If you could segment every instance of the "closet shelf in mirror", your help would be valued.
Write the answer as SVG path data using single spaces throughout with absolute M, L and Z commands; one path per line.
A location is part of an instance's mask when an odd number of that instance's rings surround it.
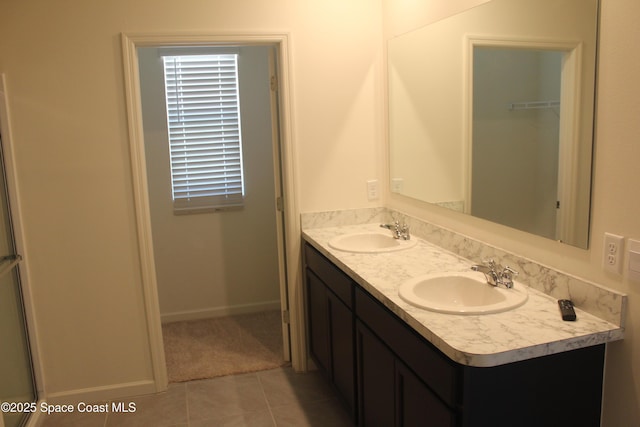
M 512 111 L 515 110 L 538 109 L 552 108 L 556 108 L 560 107 L 560 101 L 532 101 L 528 102 L 519 102 L 509 103 L 507 106 L 508 110 Z

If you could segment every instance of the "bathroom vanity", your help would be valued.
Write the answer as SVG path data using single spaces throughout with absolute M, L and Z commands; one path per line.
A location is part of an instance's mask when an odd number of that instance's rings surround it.
M 578 309 L 577 322 L 562 322 L 555 299 L 529 288 L 529 299 L 524 305 L 504 313 L 481 315 L 455 315 L 432 312 L 411 306 L 397 296 L 398 285 L 408 278 L 426 272 L 440 270 L 462 271 L 470 268 L 471 262 L 421 240 L 414 248 L 391 253 L 351 253 L 335 250 L 327 244 L 331 237 L 359 228 L 354 226 L 304 230 L 304 247 L 309 350 L 312 358 L 337 391 L 350 411 L 354 424 L 361 426 L 523 426 L 562 425 L 597 426 L 600 422 L 605 343 L 622 338 L 622 328 Z M 365 229 L 378 226 L 369 224 Z

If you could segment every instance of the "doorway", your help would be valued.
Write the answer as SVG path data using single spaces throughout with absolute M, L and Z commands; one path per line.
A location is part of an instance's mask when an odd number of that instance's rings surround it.
M 279 292 L 278 214 L 276 201 L 279 196 L 280 170 L 276 142 L 277 116 L 271 112 L 273 92 L 271 86 L 273 46 L 212 46 L 146 47 L 138 49 L 145 152 L 157 283 L 169 380 L 178 381 L 252 371 L 280 366 L 289 359 L 287 340 L 288 330 L 281 327 L 282 305 Z M 201 208 L 199 198 L 214 206 L 217 199 L 224 198 L 221 206 Z M 193 204 L 199 208 L 182 208 L 186 204 Z M 217 196 L 201 196 L 210 193 L 225 193 Z
M 145 152 L 145 147 L 138 52 L 140 48 L 155 47 L 239 47 L 262 46 L 270 49 L 270 69 L 276 71 L 270 80 L 273 122 L 272 135 L 273 144 L 268 157 L 273 163 L 273 181 L 275 189 L 275 200 L 271 201 L 276 213 L 276 220 L 271 229 L 276 235 L 280 310 L 285 354 L 291 349 L 290 359 L 295 370 L 306 370 L 306 359 L 304 348 L 304 329 L 301 294 L 298 290 L 301 278 L 299 262 L 286 262 L 300 259 L 300 228 L 296 204 L 290 124 L 291 115 L 288 97 L 288 39 L 286 35 L 219 36 L 203 35 L 123 35 L 123 49 L 131 147 L 133 177 L 142 270 L 142 284 L 145 300 L 151 352 L 156 388 L 160 391 L 166 388 L 167 380 L 160 317 L 160 304 L 158 280 L 153 241 L 150 189 L 147 174 L 150 163 Z M 251 240 L 230 239 L 241 250 L 251 244 Z M 219 225 L 217 230 L 229 236 L 233 236 L 234 227 L 223 227 Z M 250 269 L 254 259 L 245 258 L 244 269 Z M 229 216 L 236 211 L 213 213 Z
M 564 52 L 552 50 L 475 46 L 473 54 L 473 94 L 471 215 L 556 240 L 556 217 L 559 206 L 558 179 L 560 145 L 561 89 L 562 65 Z M 505 195 L 508 195 L 509 209 L 504 209 Z
M 465 53 L 464 122 L 464 144 L 465 170 L 470 171 L 465 178 L 465 212 L 528 232 L 580 246 L 586 246 L 581 231 L 589 220 L 578 214 L 588 199 L 585 195 L 582 176 L 585 169 L 578 166 L 584 153 L 581 147 L 581 71 L 582 45 L 574 41 L 520 40 L 487 36 L 467 36 Z M 504 210 L 505 203 L 510 207 Z

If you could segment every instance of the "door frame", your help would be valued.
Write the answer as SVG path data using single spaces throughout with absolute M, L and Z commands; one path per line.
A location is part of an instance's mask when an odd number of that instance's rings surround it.
M 277 51 L 279 126 L 282 187 L 284 223 L 282 240 L 285 245 L 279 245 L 280 264 L 287 267 L 281 281 L 281 307 L 289 313 L 282 318 L 288 317 L 292 368 L 297 371 L 305 371 L 307 367 L 305 326 L 304 322 L 299 211 L 297 201 L 295 161 L 291 100 L 289 34 L 155 33 L 123 33 L 121 34 L 133 187 L 137 233 L 141 270 L 141 280 L 153 373 L 157 392 L 167 389 L 168 380 L 164 353 L 152 236 L 144 143 L 137 47 L 183 46 L 222 46 L 226 45 L 243 46 L 260 45 L 275 46 Z
M 558 157 L 558 199 L 561 203 L 563 209 L 557 209 L 556 226 L 556 239 L 565 242 L 574 242 L 579 240 L 574 225 L 579 205 L 578 194 L 580 171 L 578 167 L 580 139 L 580 122 L 579 118 L 582 95 L 581 91 L 582 75 L 580 65 L 582 61 L 583 42 L 568 40 L 553 40 L 481 35 L 466 34 L 465 39 L 465 48 L 463 67 L 465 74 L 463 78 L 463 144 L 464 170 L 467 174 L 464 178 L 464 212 L 470 214 L 473 201 L 471 195 L 472 191 L 473 91 L 473 53 L 475 47 L 496 47 L 514 49 L 541 50 L 563 52 L 561 79 L 561 89 L 560 100 L 562 107 L 560 111 L 559 150 Z
M 7 84 L 7 79 L 5 73 L 0 72 L 0 132 L 2 136 L 2 145 L 7 193 L 14 237 L 15 251 L 23 257 L 16 267 L 19 273 L 24 313 L 26 321 L 26 329 L 33 376 L 33 382 L 36 400 L 38 405 L 46 395 L 46 391 L 39 348 L 39 337 L 35 312 L 33 305 L 33 292 L 29 281 L 28 260 L 28 253 L 25 242 L 20 201 L 20 193 L 16 169 L 15 152 L 12 134 Z M 27 426 L 37 425 L 41 416 L 40 411 L 34 411 L 30 416 L 27 422 Z M 0 427 L 4 425 L 3 413 L 0 413 Z

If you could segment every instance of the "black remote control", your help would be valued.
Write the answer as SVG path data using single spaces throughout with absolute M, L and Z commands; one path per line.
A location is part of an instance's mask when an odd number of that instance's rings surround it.
M 558 303 L 562 317 L 563 321 L 576 321 L 576 316 L 574 308 L 572 301 L 566 299 L 558 300 Z

